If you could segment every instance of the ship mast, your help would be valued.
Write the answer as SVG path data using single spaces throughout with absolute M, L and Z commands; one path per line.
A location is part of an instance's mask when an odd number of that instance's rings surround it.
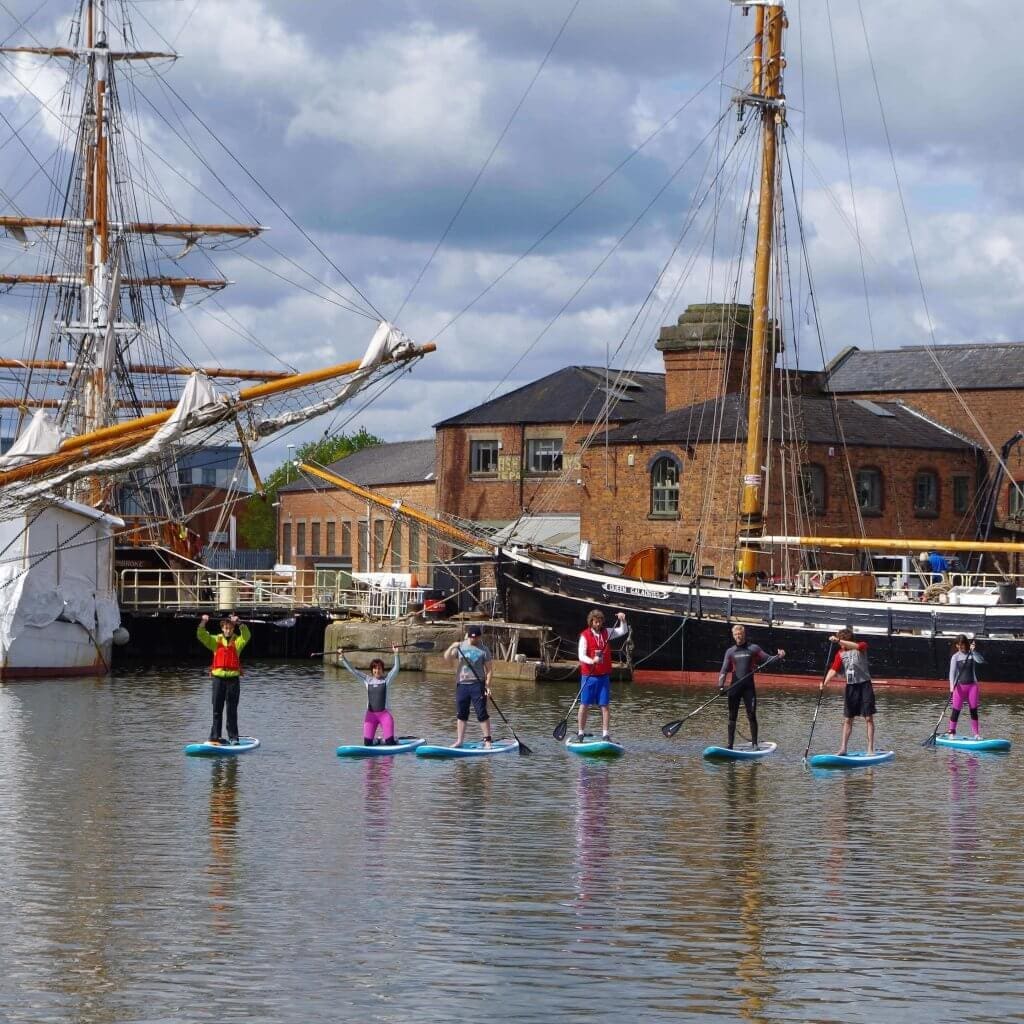
M 754 270 L 752 334 L 750 352 L 748 417 L 739 539 L 742 548 L 738 560 L 738 571 L 744 586 L 754 587 L 758 556 L 750 541 L 764 533 L 764 471 L 768 460 L 766 419 L 765 415 L 769 361 L 774 353 L 774 330 L 769 313 L 776 190 L 778 140 L 784 121 L 785 102 L 782 88 L 783 56 L 783 34 L 786 23 L 782 0 L 731 0 L 745 10 L 755 7 L 756 29 L 753 52 L 751 90 L 737 99 L 741 108 L 748 104 L 759 108 L 762 128 L 762 157 Z

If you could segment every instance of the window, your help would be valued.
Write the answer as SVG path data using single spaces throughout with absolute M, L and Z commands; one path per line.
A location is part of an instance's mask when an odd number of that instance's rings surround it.
M 369 562 L 369 525 L 367 521 L 360 521 L 358 525 L 358 567 L 359 571 L 369 571 L 370 567 Z
M 1008 509 L 1010 518 L 1017 520 L 1024 519 L 1024 485 L 1024 481 L 1018 481 L 1009 485 Z
M 372 564 L 369 571 L 381 571 L 384 567 L 385 551 L 384 534 L 385 522 L 381 519 L 374 520 L 373 531 Z
M 306 525 L 303 521 L 296 524 L 296 556 L 304 556 L 306 553 Z
M 311 529 L 310 554 L 313 556 L 319 556 L 321 553 L 320 547 L 321 535 L 321 523 L 317 521 L 311 524 Z
M 213 467 L 204 467 L 202 470 L 202 484 L 205 486 L 213 487 L 217 486 L 217 470 Z
M 343 558 L 351 558 L 351 524 L 347 521 L 341 522 L 341 551 L 340 553 Z
M 527 471 L 532 474 L 540 474 L 560 472 L 562 468 L 562 456 L 563 442 L 561 438 L 536 438 L 527 440 Z
M 677 461 L 666 456 L 657 459 L 651 469 L 651 515 L 658 516 L 679 517 L 679 465 Z
M 858 470 L 856 477 L 856 488 L 858 504 L 862 513 L 877 514 L 881 512 L 882 506 L 882 476 L 880 470 L 871 468 Z
M 952 479 L 953 501 L 953 512 L 958 515 L 964 515 L 968 510 L 970 502 L 970 478 L 967 476 L 954 476 Z
M 396 520 L 393 525 L 391 537 L 391 570 L 396 573 L 401 571 L 402 557 L 402 524 Z
M 289 563 L 293 557 L 292 546 L 292 525 L 289 521 L 283 524 L 282 533 L 282 545 L 281 560 L 285 563 Z
M 498 464 L 499 442 L 495 440 L 471 440 L 470 445 L 470 475 L 496 475 L 498 471 Z
M 693 574 L 694 564 L 694 559 L 692 554 L 681 552 L 670 551 L 668 570 L 670 574 L 685 576 L 689 577 Z
M 336 554 L 336 525 L 334 521 L 328 521 L 326 525 L 326 546 L 325 553 L 328 557 Z
M 421 564 L 420 555 L 420 526 L 416 523 L 409 523 L 409 529 L 408 543 L 409 551 L 409 569 L 412 574 L 417 574 Z
M 808 515 L 821 515 L 826 509 L 825 471 L 822 466 L 815 464 L 810 464 L 801 468 L 800 475 L 801 492 L 804 507 Z
M 930 516 L 938 514 L 938 475 L 932 470 L 921 470 L 914 477 L 914 512 L 918 515 Z

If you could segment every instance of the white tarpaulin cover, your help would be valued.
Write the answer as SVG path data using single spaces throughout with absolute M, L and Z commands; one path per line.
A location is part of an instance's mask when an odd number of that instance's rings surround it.
M 0 457 L 0 469 L 8 469 L 29 461 L 51 454 L 56 451 L 62 439 L 61 432 L 55 421 L 49 413 L 41 409 L 34 414 L 31 420 L 8 451 Z

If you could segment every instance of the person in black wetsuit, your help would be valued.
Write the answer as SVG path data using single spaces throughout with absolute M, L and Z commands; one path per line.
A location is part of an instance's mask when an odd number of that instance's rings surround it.
M 733 749 L 740 701 L 744 704 L 751 732 L 752 749 L 758 749 L 758 724 L 756 714 L 756 690 L 754 678 L 756 667 L 770 657 L 760 646 L 747 642 L 745 626 L 737 624 L 732 629 L 734 645 L 726 651 L 719 677 L 720 692 L 726 692 L 726 677 L 731 671 L 732 681 L 728 691 L 728 748 Z M 780 648 L 776 656 L 781 659 L 786 653 Z

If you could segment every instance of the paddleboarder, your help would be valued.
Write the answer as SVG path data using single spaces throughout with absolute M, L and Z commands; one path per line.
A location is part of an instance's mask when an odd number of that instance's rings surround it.
M 755 673 L 757 666 L 771 657 L 758 644 L 748 643 L 745 626 L 738 624 L 731 629 L 734 645 L 725 652 L 718 682 L 720 692 L 726 692 L 725 677 L 732 672 L 732 682 L 728 690 L 728 749 L 733 749 L 740 702 L 744 704 L 751 734 L 752 749 L 758 749 L 758 723 L 756 715 L 756 699 Z M 780 659 L 785 656 L 785 651 L 778 648 L 776 657 Z
M 836 754 L 845 757 L 853 726 L 853 720 L 857 717 L 864 717 L 867 737 L 867 755 L 874 755 L 874 717 L 876 710 L 875 697 L 867 657 L 868 644 L 863 641 L 855 641 L 851 629 L 841 629 L 829 640 L 839 648 L 823 683 L 824 688 L 840 673 L 844 673 L 846 682 L 844 697 L 844 716 L 840 748 Z
M 612 664 L 610 641 L 628 634 L 625 612 L 617 612 L 617 624 L 610 631 L 604 627 L 604 613 L 595 608 L 587 614 L 587 627 L 580 635 L 578 646 L 578 659 L 580 663 L 581 681 L 578 715 L 578 742 L 584 742 L 587 719 L 590 707 L 600 707 L 602 721 L 602 740 L 610 742 L 610 683 Z
M 364 716 L 363 727 L 364 746 L 374 746 L 377 729 L 381 730 L 382 741 L 384 745 L 396 745 L 394 719 L 390 711 L 390 686 L 400 670 L 400 662 L 397 645 L 392 645 L 394 660 L 391 669 L 385 674 L 385 666 L 382 659 L 376 658 L 371 661 L 369 674 L 356 669 L 349 663 L 342 649 L 338 648 L 337 653 L 342 665 L 351 675 L 364 684 L 367 691 L 367 709 Z
M 968 703 L 973 739 L 981 740 L 978 708 L 979 706 L 979 683 L 976 670 L 976 664 L 985 664 L 985 660 L 977 650 L 975 641 L 962 634 L 956 639 L 949 667 L 949 680 L 951 696 L 951 708 L 948 732 L 950 737 L 955 736 L 959 717 L 965 700 Z
M 224 712 L 226 705 L 228 743 L 237 743 L 239 739 L 237 712 L 240 694 L 240 677 L 242 673 L 240 653 L 250 640 L 250 629 L 233 613 L 220 621 L 220 634 L 215 636 L 207 631 L 206 626 L 209 621 L 209 615 L 203 613 L 196 634 L 200 643 L 214 653 L 210 671 L 213 681 L 213 719 L 208 742 L 219 744 L 223 742 L 222 735 Z
M 464 740 L 471 706 L 480 725 L 484 744 L 489 748 L 492 742 L 486 698 L 490 695 L 490 684 L 492 676 L 492 658 L 488 649 L 481 641 L 482 631 L 478 625 L 470 625 L 466 630 L 464 641 L 452 643 L 443 655 L 448 660 L 457 660 L 456 685 L 457 734 L 455 748 L 462 747 Z

